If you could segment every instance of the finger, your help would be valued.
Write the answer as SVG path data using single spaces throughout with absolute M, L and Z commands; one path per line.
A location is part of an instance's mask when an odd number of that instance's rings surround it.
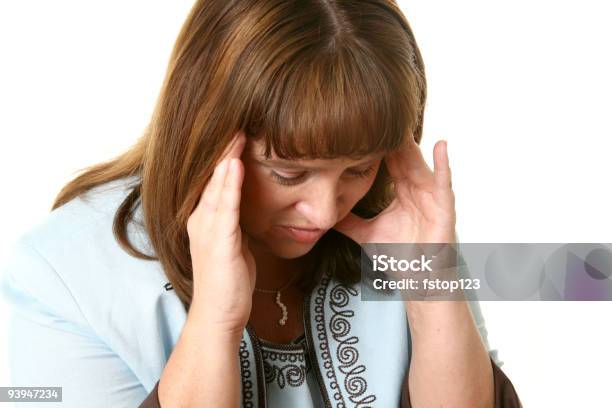
M 447 149 L 447 141 L 438 141 L 434 148 L 434 178 L 436 187 L 443 190 L 451 189 L 451 170 L 449 164 Z
M 240 158 L 244 150 L 246 143 L 246 136 L 243 131 L 239 131 L 236 136 L 227 157 L 234 158 Z
M 228 160 L 222 160 L 215 168 L 212 176 L 203 191 L 199 202 L 197 208 L 202 214 L 209 214 L 214 212 L 217 210 L 219 201 L 228 170 Z
M 412 138 L 408 137 L 406 142 L 396 149 L 392 151 L 384 158 L 391 177 L 395 180 L 407 179 L 417 184 L 431 181 L 433 175 L 423 156 L 420 148 Z
M 236 132 L 225 149 L 218 161 L 219 162 L 226 158 L 240 157 L 244 147 L 246 141 L 246 137 L 242 130 L 237 132 Z
M 436 201 L 454 209 L 454 193 L 452 189 L 451 172 L 447 150 L 447 145 L 446 141 L 439 141 L 434 147 L 434 183 L 435 187 L 433 191 L 433 196 Z
M 226 147 L 222 155 L 213 172 L 213 174 L 209 182 L 206 186 L 202 194 L 200 201 L 204 212 L 213 212 L 217 210 L 219 200 L 223 187 L 227 173 L 229 164 L 229 160 L 233 157 L 239 157 L 245 143 L 246 138 L 243 132 L 239 131 L 234 136 L 234 137 Z
M 239 228 L 241 193 L 242 185 L 244 174 L 244 170 L 242 162 L 237 158 L 231 158 L 224 184 L 220 199 L 220 205 L 217 219 L 226 237 L 237 234 Z

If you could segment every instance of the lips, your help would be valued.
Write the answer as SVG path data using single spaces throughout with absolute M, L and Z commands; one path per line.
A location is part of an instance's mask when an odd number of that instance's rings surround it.
M 311 243 L 317 241 L 326 231 L 322 229 L 307 229 L 290 226 L 282 226 L 281 228 L 287 232 L 293 239 L 299 242 L 306 243 Z
M 305 231 L 310 231 L 314 232 L 319 231 L 324 231 L 321 229 L 311 228 L 307 228 L 296 226 L 286 226 L 286 227 L 295 229 Z

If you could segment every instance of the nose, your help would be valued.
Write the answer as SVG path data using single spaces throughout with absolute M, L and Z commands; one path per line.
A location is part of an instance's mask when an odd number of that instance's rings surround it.
M 339 211 L 339 206 L 341 199 L 337 183 L 329 182 L 322 182 L 313 188 L 304 191 L 304 196 L 296 205 L 297 210 L 307 219 L 309 224 L 312 228 L 316 228 L 326 230 L 331 229 L 337 222 Z

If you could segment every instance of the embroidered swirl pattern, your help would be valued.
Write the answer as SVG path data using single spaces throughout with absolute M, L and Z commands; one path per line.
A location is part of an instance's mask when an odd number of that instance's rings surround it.
M 325 376 L 329 379 L 331 379 L 330 386 L 334 391 L 333 398 L 336 402 L 336 408 L 345 408 L 345 403 L 339 390 L 337 380 L 330 355 L 324 318 L 323 308 L 326 293 L 326 289 L 329 282 L 329 276 L 325 274 L 321 281 L 321 285 L 316 289 L 316 296 L 314 299 L 314 317 L 316 328 L 317 338 L 320 342 L 319 347 L 322 351 L 323 367 L 325 370 Z
M 358 296 L 358 291 L 354 288 L 336 284 L 330 292 L 330 307 L 333 313 L 329 325 L 329 329 L 334 339 L 339 343 L 336 353 L 337 358 L 340 363 L 339 370 L 346 375 L 343 385 L 349 396 L 350 401 L 360 408 L 371 408 L 369 404 L 376 400 L 376 396 L 372 394 L 364 395 L 367 389 L 367 380 L 358 374 L 365 372 L 366 367 L 362 364 L 357 365 L 359 353 L 355 346 L 359 341 L 358 337 L 349 335 L 351 328 L 349 318 L 354 317 L 354 311 L 345 309 L 348 305 L 351 296 Z M 338 382 L 329 350 L 329 346 L 324 316 L 324 303 L 327 287 L 330 281 L 329 275 L 325 275 L 316 291 L 314 311 L 317 336 L 321 353 L 325 375 L 330 380 L 330 386 L 334 391 L 333 398 L 336 408 L 346 408 L 346 404 L 339 389 Z
M 359 374 L 365 373 L 366 367 L 362 364 L 358 364 L 359 356 L 359 351 L 355 346 L 359 341 L 358 336 L 350 335 L 351 325 L 349 319 L 355 316 L 354 310 L 346 309 L 349 303 L 350 297 L 355 297 L 359 295 L 358 290 L 353 287 L 336 284 L 330 292 L 330 307 L 333 312 L 329 325 L 330 330 L 333 337 L 339 344 L 336 350 L 336 356 L 340 364 L 338 369 L 346 376 L 344 382 L 344 388 L 348 392 L 350 401 L 355 404 L 355 407 L 369 407 L 369 404 L 376 400 L 376 396 L 372 394 L 365 395 L 368 385 L 366 379 Z
M 295 353 L 278 351 L 262 350 L 264 361 L 264 370 L 266 383 L 276 382 L 282 390 L 285 386 L 298 387 L 304 383 L 307 373 L 309 369 L 309 365 L 302 353 Z M 275 362 L 280 362 L 280 364 L 275 364 Z M 282 363 L 289 362 L 286 364 Z
M 249 352 L 247 345 L 244 339 L 242 339 L 240 345 L 239 355 L 240 359 L 240 365 L 242 384 L 242 390 L 243 408 L 254 408 L 253 395 L 253 384 L 251 378 L 250 379 L 252 373 L 250 369 Z

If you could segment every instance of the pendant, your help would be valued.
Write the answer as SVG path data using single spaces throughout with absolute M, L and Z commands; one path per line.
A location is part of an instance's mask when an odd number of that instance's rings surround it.
M 286 305 L 282 303 L 280 299 L 281 297 L 281 293 L 279 290 L 276 295 L 276 304 L 278 305 L 282 312 L 282 317 L 278 322 L 279 325 L 284 326 L 286 323 L 288 316 L 287 309 Z

